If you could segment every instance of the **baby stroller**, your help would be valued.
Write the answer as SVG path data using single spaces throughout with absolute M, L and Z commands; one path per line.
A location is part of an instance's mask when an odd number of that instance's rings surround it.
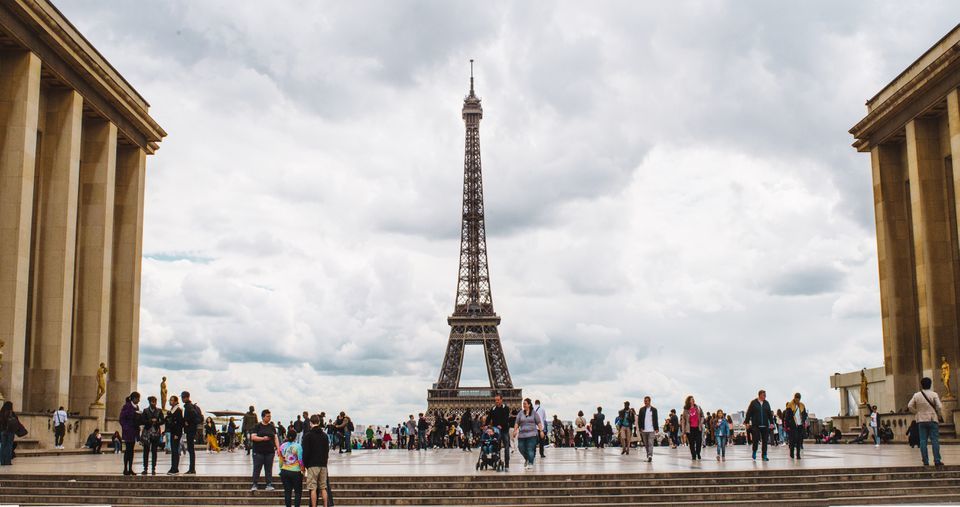
M 488 468 L 498 471 L 503 471 L 504 466 L 501 455 L 501 447 L 499 431 L 496 429 L 489 429 L 482 434 L 480 442 L 480 454 L 476 466 L 476 470 L 485 470 Z

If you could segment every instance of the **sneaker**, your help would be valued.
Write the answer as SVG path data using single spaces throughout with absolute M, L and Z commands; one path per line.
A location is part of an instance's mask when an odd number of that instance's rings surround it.
M 195 475 L 197 472 L 194 470 L 189 470 L 184 474 L 188 474 Z
M 258 487 L 256 485 L 252 485 L 254 486 L 251 486 L 250 491 L 254 491 L 254 492 L 258 490 Z
M 769 459 L 765 456 L 761 458 L 763 459 L 762 460 L 765 462 L 769 461 Z
M 722 456 L 718 455 L 717 454 L 716 459 L 718 462 L 721 461 L 721 457 Z
M 647 457 L 647 462 L 652 462 L 652 457 L 650 456 Z
M 268 485 L 265 487 L 265 491 L 274 491 L 275 489 L 276 488 L 272 485 Z
M 148 473 L 146 469 L 144 469 L 141 473 L 140 475 L 144 476 Z

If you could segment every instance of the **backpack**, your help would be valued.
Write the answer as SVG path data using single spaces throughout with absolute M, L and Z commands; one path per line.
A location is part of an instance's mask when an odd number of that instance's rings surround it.
M 191 403 L 191 408 L 187 416 L 188 421 L 192 423 L 194 426 L 203 424 L 204 420 L 201 408 L 195 403 Z
M 349 420 L 346 426 L 347 431 L 349 432 L 353 432 L 355 429 L 354 425 L 351 418 L 351 420 Z

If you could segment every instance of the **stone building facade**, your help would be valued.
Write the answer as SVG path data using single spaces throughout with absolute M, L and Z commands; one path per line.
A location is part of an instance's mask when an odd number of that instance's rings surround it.
M 866 103 L 867 115 L 850 130 L 856 150 L 870 154 L 878 249 L 884 360 L 882 385 L 876 385 L 882 412 L 900 412 L 918 387 L 920 377 L 927 376 L 934 380 L 934 387 L 952 410 L 956 408 L 957 380 L 956 372 L 960 355 L 960 227 L 958 223 L 960 180 L 960 29 L 958 25 Z M 943 384 L 941 370 L 945 362 L 951 371 L 947 384 Z M 947 413 L 948 424 L 954 422 Z
M 0 3 L 0 341 L 0 394 L 20 412 L 42 414 L 62 406 L 73 412 L 103 420 L 104 414 L 116 418 L 125 396 L 137 386 L 140 281 L 146 160 L 166 134 L 148 112 L 149 105 L 50 2 L 43 0 L 11 0 Z M 108 368 L 105 396 L 96 404 L 100 362 Z

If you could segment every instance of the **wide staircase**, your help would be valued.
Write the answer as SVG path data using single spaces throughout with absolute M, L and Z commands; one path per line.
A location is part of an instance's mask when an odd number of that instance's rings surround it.
M 335 477 L 332 486 L 336 505 L 473 505 L 496 506 L 521 505 L 648 505 L 729 503 L 757 505 L 785 502 L 790 505 L 933 503 L 960 503 L 960 465 L 939 469 L 912 467 L 825 469 L 800 469 L 776 471 L 690 472 L 678 473 L 534 475 L 530 474 L 494 474 L 462 477 L 434 476 Z M 283 505 L 282 490 L 250 492 L 247 477 L 159 476 L 137 477 L 82 475 L 70 476 L 0 475 L 0 504 L 41 505 L 185 506 Z

